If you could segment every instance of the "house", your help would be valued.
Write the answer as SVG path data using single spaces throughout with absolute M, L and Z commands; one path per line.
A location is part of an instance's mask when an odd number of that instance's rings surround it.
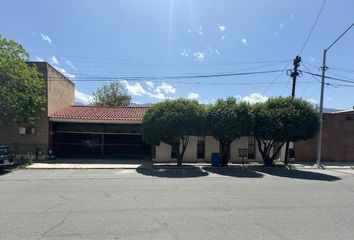
M 326 162 L 354 162 L 354 108 L 348 110 L 332 112 L 323 114 L 323 131 L 322 138 L 321 161 Z M 314 163 L 316 160 L 316 155 L 318 136 L 317 137 L 304 141 L 299 141 L 294 144 L 295 156 L 295 160 L 299 162 L 310 162 Z
M 54 150 L 55 154 L 59 157 L 101 158 L 130 159 L 151 159 L 152 150 L 152 146 L 145 144 L 142 139 L 142 121 L 144 114 L 148 108 L 146 107 L 118 107 L 76 106 L 74 105 L 49 115 L 50 136 L 49 141 L 50 148 Z
M 41 73 L 46 84 L 46 109 L 40 118 L 33 126 L 25 128 L 8 119 L 2 119 L 0 123 L 0 143 L 12 146 L 19 156 L 25 156 L 29 153 L 35 153 L 38 158 L 44 158 L 47 152 L 52 149 L 59 158 L 108 158 L 117 160 L 132 159 L 151 160 L 155 162 L 171 162 L 176 161 L 176 155 L 169 145 L 161 142 L 159 145 L 153 146 L 144 143 L 142 137 L 142 119 L 148 107 L 135 106 L 127 107 L 113 107 L 79 106 L 74 105 L 75 97 L 75 84 L 46 62 L 31 62 L 35 64 Z M 219 144 L 212 136 L 191 136 L 184 157 L 184 162 L 209 161 L 212 153 L 219 152 Z M 253 137 L 242 137 L 231 144 L 231 162 L 254 161 L 262 162 L 262 160 Z M 284 156 L 283 151 L 278 157 Z M 243 152 L 243 157 L 238 153 Z
M 48 115 L 58 111 L 73 104 L 75 99 L 74 95 L 75 93 L 75 84 L 53 67 L 45 62 L 30 62 L 27 64 L 34 64 L 42 75 L 46 86 L 46 104 L 45 109 L 37 122 L 32 126 L 28 127 L 20 126 L 11 119 L 6 119 L 4 118 L 0 119 L 0 143 L 7 145 L 12 146 L 17 154 L 21 156 L 25 156 L 29 153 L 37 153 L 38 155 L 42 155 L 46 154 L 48 150 L 49 130 L 49 126 Z

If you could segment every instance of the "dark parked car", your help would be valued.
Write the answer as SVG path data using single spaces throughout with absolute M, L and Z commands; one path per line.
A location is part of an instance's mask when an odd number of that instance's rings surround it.
M 0 145 L 0 170 L 13 165 L 14 163 L 15 154 L 13 150 L 8 146 L 2 145 Z

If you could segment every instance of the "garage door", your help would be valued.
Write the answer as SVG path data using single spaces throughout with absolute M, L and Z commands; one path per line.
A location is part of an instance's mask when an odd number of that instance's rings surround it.
M 56 132 L 54 136 L 54 148 L 55 154 L 59 157 L 88 158 L 102 158 L 125 159 L 151 159 L 151 146 L 144 143 L 140 134 L 133 135 L 123 134 L 98 134 L 76 133 L 60 133 Z

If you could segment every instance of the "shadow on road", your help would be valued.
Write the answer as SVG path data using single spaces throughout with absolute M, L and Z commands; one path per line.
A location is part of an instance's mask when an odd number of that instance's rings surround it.
M 146 167 L 143 165 L 136 169 L 137 172 L 144 175 L 165 178 L 193 178 L 206 176 L 210 173 L 201 170 L 201 169 L 197 167 L 179 168 L 156 168 Z
M 204 167 L 203 169 L 208 172 L 220 175 L 228 176 L 232 177 L 245 178 L 262 178 L 264 175 L 255 171 L 249 169 L 235 168 L 226 168 L 208 167 Z
M 10 169 L 2 170 L 0 168 L 0 176 L 5 175 L 11 173 L 11 170 Z
M 259 172 L 267 174 L 274 176 L 290 178 L 307 180 L 328 181 L 336 181 L 341 179 L 341 178 L 334 176 L 321 173 L 313 172 L 309 171 L 293 170 L 274 168 L 260 168 L 256 171 Z

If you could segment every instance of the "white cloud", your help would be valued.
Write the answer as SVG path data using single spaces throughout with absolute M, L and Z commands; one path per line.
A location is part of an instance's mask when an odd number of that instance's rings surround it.
M 199 98 L 199 94 L 197 93 L 192 92 L 190 93 L 189 93 L 187 97 L 188 99 L 197 100 Z
M 290 18 L 294 19 L 295 17 L 296 16 L 292 13 L 290 16 Z
M 147 88 L 148 89 L 144 89 L 144 88 L 141 84 L 137 82 L 131 83 L 125 80 L 121 80 L 123 81 L 120 81 L 126 88 L 129 94 L 133 95 L 134 96 L 146 96 L 152 98 L 158 99 L 159 100 L 172 99 L 175 97 L 169 96 L 165 96 L 167 95 L 176 93 L 176 89 L 172 86 L 163 82 L 159 86 L 154 89 L 154 83 L 149 81 L 145 81 Z
M 286 26 L 287 22 L 288 21 L 285 21 L 279 24 L 279 29 L 280 31 Z
M 218 49 L 215 49 L 215 54 L 220 55 L 220 53 Z
M 83 104 L 87 105 L 91 103 L 93 99 L 93 96 L 90 95 L 79 91 L 77 90 L 75 90 L 75 101 Z
M 161 92 L 165 94 L 175 94 L 176 92 L 176 88 L 175 88 L 171 85 L 165 83 L 165 82 L 161 82 L 163 83 L 158 87 L 155 90 L 156 93 L 161 93 Z
M 185 49 L 183 49 L 180 54 L 181 56 L 188 57 L 190 55 L 190 51 L 189 51 Z
M 248 103 L 252 104 L 260 102 L 264 102 L 268 100 L 268 97 L 266 96 L 264 96 L 260 93 L 253 93 L 249 95 L 242 98 L 242 101 L 248 102 Z M 237 99 L 237 96 L 236 97 Z
M 52 42 L 52 41 L 50 37 L 48 35 L 44 34 L 40 34 L 41 39 L 44 41 L 47 41 L 50 45 Z
M 50 63 L 52 64 L 59 65 L 59 63 L 56 57 L 54 56 L 52 56 L 49 60 Z
M 223 34 L 221 37 L 221 41 L 222 41 L 226 38 L 225 37 Z
M 308 99 L 305 101 L 307 101 L 314 106 L 317 106 L 318 102 L 317 100 L 312 99 Z
M 40 62 L 44 62 L 45 61 L 41 58 L 37 56 L 36 55 L 35 60 Z
M 64 68 L 60 68 L 56 66 L 54 66 L 58 71 L 62 73 L 62 74 L 70 79 L 72 79 L 72 80 L 76 78 L 76 76 L 74 74 L 70 73 L 67 72 Z
M 146 81 L 145 83 L 149 89 L 155 88 L 154 87 L 154 83 L 150 81 Z
M 312 63 L 313 61 L 314 63 L 315 59 L 314 57 L 310 57 L 309 59 Z
M 63 59 L 67 65 L 69 65 L 73 70 L 77 70 L 76 66 L 69 60 L 63 57 L 60 58 Z
M 124 80 L 121 81 L 121 82 L 126 88 L 129 94 L 133 95 L 134 96 L 139 96 L 146 95 L 147 92 L 146 91 L 141 85 L 140 83 L 129 83 L 128 81 Z
M 243 38 L 239 41 L 241 41 L 243 45 L 247 45 L 247 39 L 245 38 Z
M 202 29 L 202 26 L 198 26 L 200 27 L 196 29 L 197 33 L 201 36 L 204 36 L 204 33 Z
M 159 100 L 164 100 L 168 98 L 161 92 L 155 93 L 151 92 L 147 92 L 147 96 L 152 97 L 150 98 L 155 98 Z
M 195 60 L 199 62 L 200 63 L 204 62 L 205 58 L 205 55 L 207 55 L 203 52 L 196 52 L 192 54 L 195 56 Z
M 222 25 L 220 25 L 218 26 L 220 31 L 223 32 L 226 30 L 226 26 Z

